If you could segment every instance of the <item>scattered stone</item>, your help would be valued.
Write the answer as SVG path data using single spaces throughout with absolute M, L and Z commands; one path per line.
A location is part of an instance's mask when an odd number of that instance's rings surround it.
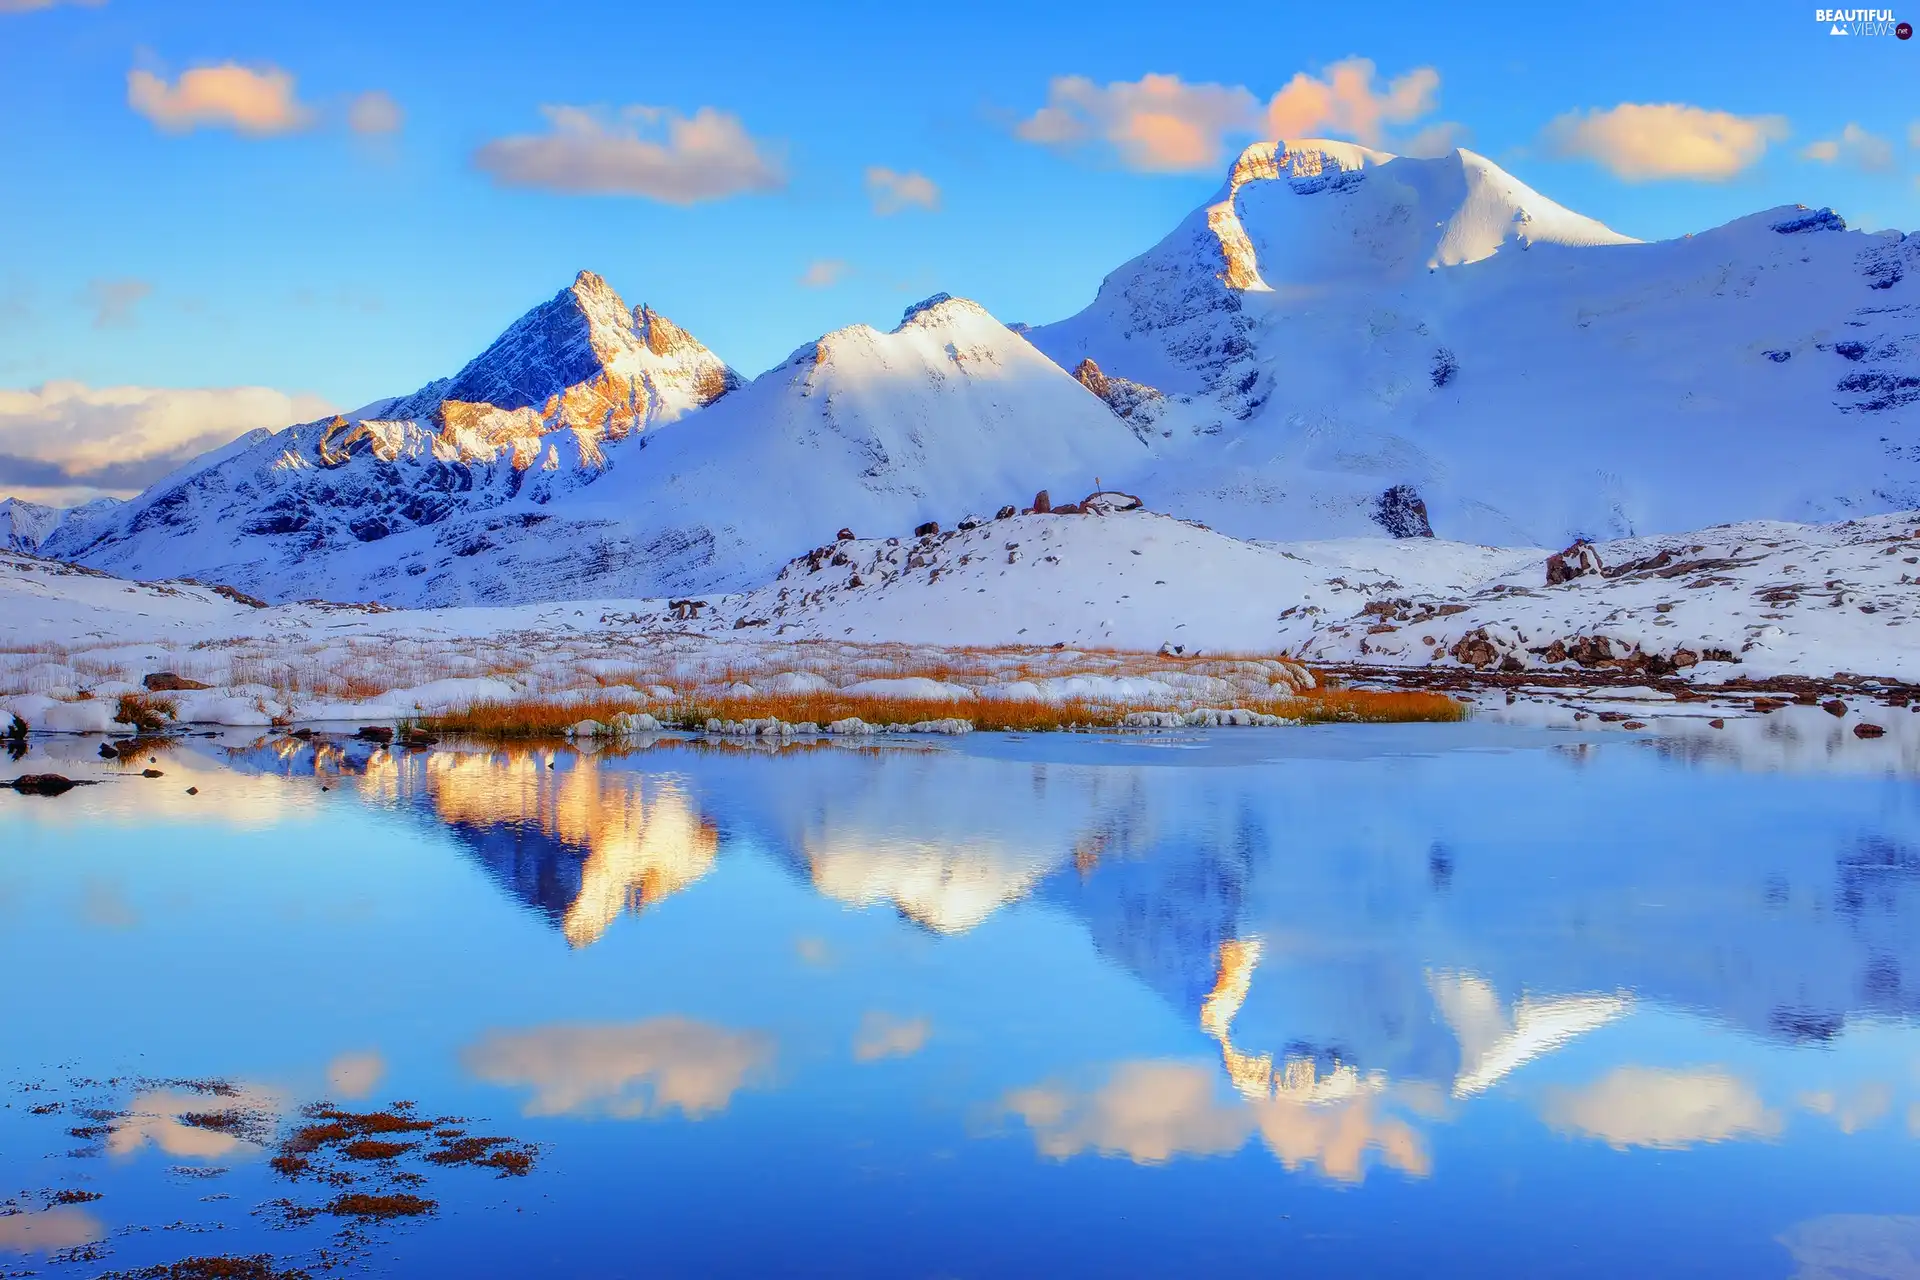
M 1037 492 L 1030 510 L 1030 514 L 1051 514 L 1052 508 L 1049 491 L 1044 489 Z
M 158 778 L 164 776 L 163 771 L 156 768 L 147 768 L 142 771 L 141 777 L 146 778 Z
M 1721 718 L 1716 718 L 1708 721 L 1709 727 L 1717 730 L 1725 728 L 1725 720 Z
M 940 534 L 940 527 L 937 521 L 929 521 L 916 526 L 914 530 L 914 537 L 928 537 Z
M 1383 491 L 1375 501 L 1372 513 L 1373 520 L 1395 538 L 1434 537 L 1425 503 L 1413 486 L 1400 483 Z
M 1886 731 L 1881 725 L 1865 722 L 1859 722 L 1853 728 L 1853 733 L 1857 738 L 1866 739 L 1872 739 L 1884 736 Z
M 371 725 L 359 727 L 355 738 L 385 745 L 391 744 L 394 737 L 394 730 L 391 726 Z
M 1545 583 L 1551 587 L 1583 576 L 1604 575 L 1604 565 L 1597 551 L 1589 540 L 1579 539 L 1563 550 L 1548 557 Z
M 111 744 L 101 743 L 98 749 L 98 754 L 102 759 L 115 760 L 119 759 L 119 754 Z
M 1823 710 L 1838 718 L 1844 717 L 1847 713 L 1848 708 L 1845 702 L 1837 698 L 1832 698 L 1820 704 Z
M 849 528 L 843 527 L 837 531 L 836 539 L 839 541 L 849 541 L 855 539 L 855 533 Z
M 1001 520 L 1011 518 L 1018 514 L 1018 509 L 1014 506 L 1010 504 L 1001 507 L 996 513 L 994 519 Z
M 15 792 L 24 795 L 58 796 L 78 785 L 82 784 L 58 774 L 23 774 L 11 780 L 9 784 Z
M 191 786 L 186 789 L 186 794 L 191 795 L 197 795 L 198 791 L 197 787 Z
M 210 688 L 209 684 L 190 679 L 171 672 L 159 672 L 146 675 L 143 679 L 143 684 L 149 692 L 175 692 L 204 690 Z
M 1634 720 L 1627 720 L 1622 723 L 1621 728 L 1628 730 L 1635 730 L 1644 729 L 1646 726 L 1645 722 Z

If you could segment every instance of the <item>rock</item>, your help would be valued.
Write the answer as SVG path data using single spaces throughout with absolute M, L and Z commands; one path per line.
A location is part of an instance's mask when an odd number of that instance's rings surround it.
M 1847 714 L 1848 708 L 1844 701 L 1834 697 L 1820 704 L 1823 710 L 1839 719 Z
M 48 773 L 20 775 L 9 782 L 13 790 L 22 795 L 58 796 L 80 784 L 61 775 Z
M 1621 728 L 1628 730 L 1635 730 L 1644 729 L 1646 726 L 1645 722 L 1634 720 L 1627 720 L 1622 723 Z
M 1700 658 L 1696 652 L 1685 648 L 1676 648 L 1671 657 L 1671 663 L 1675 669 L 1685 669 L 1699 664 Z
M 614 717 L 611 727 L 616 734 L 627 735 L 658 732 L 662 726 L 656 718 L 646 713 L 622 713 Z
M 1083 514 L 1083 510 L 1079 505 L 1071 503 L 1052 508 L 1051 514 L 1057 514 L 1061 515 L 1070 514 Z
M 197 795 L 198 791 L 197 787 L 191 786 L 187 788 L 185 793 L 189 795 Z
M 850 717 L 827 724 L 825 732 L 832 735 L 869 735 L 878 731 L 876 726 L 870 725 L 857 717 Z
M 925 537 L 937 535 L 940 531 L 940 527 L 937 521 L 929 521 L 914 527 L 914 537 Z
M 1709 727 L 1716 729 L 1725 729 L 1725 719 L 1718 718 L 1708 721 Z
M 176 675 L 170 671 L 156 671 L 141 680 L 140 683 L 146 685 L 148 693 L 186 693 L 196 689 L 212 689 L 213 685 L 203 684 L 197 680 L 190 680 L 181 675 Z
M 1462 636 L 1449 651 L 1452 657 L 1463 664 L 1480 670 L 1496 663 L 1501 655 L 1489 639 L 1484 628 L 1477 628 Z
M 996 512 L 995 519 L 1000 520 L 1011 518 L 1018 514 L 1017 508 L 1010 504 L 1002 507 Z
M 1778 710 L 1788 705 L 1787 700 L 1767 697 L 1755 698 L 1752 705 L 1754 711 L 1764 714 Z
M 1434 537 L 1426 506 L 1416 489 L 1409 485 L 1394 485 L 1381 493 L 1374 503 L 1372 518 L 1394 538 Z
M 98 749 L 98 754 L 102 759 L 115 760 L 119 759 L 119 754 L 112 745 L 105 743 L 101 743 Z
M 1078 504 L 1084 513 L 1102 515 L 1144 509 L 1144 501 L 1137 496 L 1118 491 L 1099 490 L 1088 495 Z
M 394 730 L 391 726 L 367 725 L 359 728 L 356 734 L 356 738 L 385 745 L 390 744 L 394 737 Z
M 1882 737 L 1886 731 L 1882 726 L 1867 722 L 1859 722 L 1853 728 L 1853 733 L 1857 738 L 1870 739 Z
M 1032 514 L 1051 514 L 1052 508 L 1049 491 L 1043 489 L 1037 492 L 1030 510 Z
M 141 776 L 144 778 L 158 778 L 164 776 L 163 771 L 156 768 L 147 768 L 142 771 Z
M 1556 638 L 1553 642 L 1538 652 L 1545 662 L 1555 664 L 1566 661 L 1568 657 L 1566 645 L 1562 640 Z
M 855 535 L 850 528 L 842 527 L 838 532 L 836 536 L 837 540 L 842 541 L 855 540 Z
M 604 731 L 602 724 L 596 720 L 588 718 L 572 724 L 566 731 L 566 736 L 573 738 L 586 738 L 590 739 L 601 735 Z
M 1549 557 L 1546 570 L 1546 585 L 1557 585 L 1580 577 L 1604 575 L 1604 565 L 1597 551 L 1587 539 L 1578 539 L 1564 550 Z

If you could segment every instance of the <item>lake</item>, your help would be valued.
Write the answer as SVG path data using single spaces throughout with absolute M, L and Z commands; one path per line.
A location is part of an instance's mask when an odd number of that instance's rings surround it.
M 342 738 L 183 737 L 100 760 L 97 738 L 41 738 L 9 769 L 101 781 L 55 798 L 0 794 L 0 1275 L 101 1276 L 206 1256 L 271 1256 L 257 1270 L 472 1276 L 1187 1274 L 1203 1267 L 1378 1276 L 1920 1277 L 1920 786 L 1913 777 L 1749 768 L 1654 740 L 1465 724 L 1012 737 L 767 749 L 666 738 L 624 750 L 439 746 L 410 752 Z

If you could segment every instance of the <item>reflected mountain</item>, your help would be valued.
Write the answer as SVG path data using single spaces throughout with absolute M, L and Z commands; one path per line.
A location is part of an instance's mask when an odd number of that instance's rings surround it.
M 852 909 L 887 908 L 935 934 L 963 934 L 1022 902 L 1078 921 L 1100 954 L 1157 993 L 1190 1024 L 1245 1102 L 1324 1104 L 1412 1080 L 1462 1099 L 1486 1090 L 1529 1061 L 1626 1014 L 1637 1000 L 1687 1008 L 1776 1041 L 1828 1040 L 1861 1015 L 1910 1017 L 1919 1011 L 1920 917 L 1920 803 L 1867 804 L 1847 785 L 1779 778 L 1763 790 L 1622 746 L 1585 754 L 1465 751 L 1336 760 L 1301 758 L 1230 767 L 1021 759 L 925 748 L 767 752 L 689 748 L 579 754 L 569 749 L 413 752 L 282 739 L 237 754 L 239 766 L 347 779 L 369 800 L 428 815 L 457 837 L 499 885 L 550 921 L 574 947 L 593 944 L 623 912 L 641 911 L 701 879 L 724 849 L 772 859 L 819 893 Z

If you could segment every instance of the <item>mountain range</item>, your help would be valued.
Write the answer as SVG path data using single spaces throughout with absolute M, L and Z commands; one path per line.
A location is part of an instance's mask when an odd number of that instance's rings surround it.
M 746 589 L 843 528 L 874 537 L 1031 504 L 1043 488 L 1061 503 L 1103 486 L 1241 538 L 1290 539 L 1371 533 L 1533 546 L 1684 530 L 1744 519 L 1832 520 L 1920 505 L 1920 237 L 1854 231 L 1828 209 L 1774 208 L 1680 240 L 1642 244 L 1560 206 L 1469 150 L 1423 160 L 1326 140 L 1256 144 L 1237 158 L 1222 189 L 1157 245 L 1109 275 L 1086 310 L 1051 325 L 1006 325 L 972 302 L 940 295 L 910 308 L 891 332 L 855 325 L 820 337 L 751 382 L 649 306 L 631 308 L 598 276 L 585 272 L 451 377 L 336 418 L 250 434 L 185 466 L 131 500 L 60 511 L 0 503 L 5 545 L 131 577 L 215 580 L 273 600 L 314 597 L 424 606 Z

